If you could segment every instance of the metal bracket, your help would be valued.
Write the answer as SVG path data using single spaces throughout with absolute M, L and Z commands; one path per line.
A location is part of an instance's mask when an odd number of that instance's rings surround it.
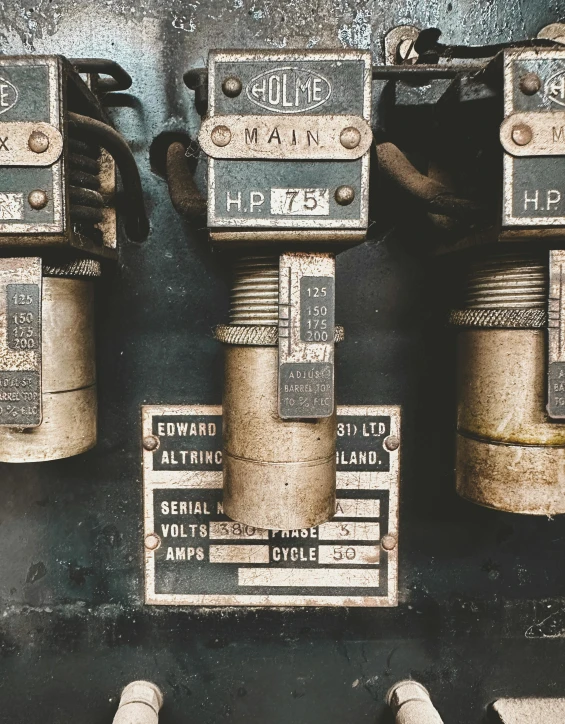
M 279 281 L 279 416 L 284 419 L 330 417 L 334 411 L 334 395 L 335 257 L 331 254 L 286 253 L 280 256 Z
M 553 419 L 565 419 L 565 250 L 550 250 L 549 255 L 549 289 L 548 312 L 548 403 L 547 407 L 548 415 Z
M 510 155 L 523 157 L 565 155 L 565 111 L 553 111 L 551 112 L 533 112 L 513 113 L 504 120 L 500 128 L 500 139 L 503 147 Z
M 63 148 L 63 140 L 60 131 L 49 123 L 32 121 L 34 122 L 0 122 L 0 166 L 34 166 L 43 167 L 52 165 L 60 158 Z
M 42 263 L 39 257 L 0 259 L 0 426 L 27 428 L 40 426 L 42 419 L 41 390 L 41 324 L 42 290 Z
M 207 119 L 202 124 L 199 135 L 199 142 L 203 151 L 210 157 L 226 159 L 323 160 L 356 160 L 369 150 L 372 140 L 372 132 L 368 122 L 359 116 L 349 115 L 307 115 L 279 117 L 252 115 L 224 115 Z

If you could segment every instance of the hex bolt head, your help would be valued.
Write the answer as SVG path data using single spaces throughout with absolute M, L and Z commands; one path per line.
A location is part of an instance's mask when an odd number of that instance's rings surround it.
M 224 125 L 214 127 L 211 133 L 211 140 L 216 146 L 223 147 L 229 144 L 232 137 L 230 129 Z
M 384 550 L 389 551 L 394 550 L 397 545 L 397 539 L 395 535 L 391 534 L 386 534 L 388 535 L 383 536 L 381 540 L 381 546 Z
M 351 126 L 343 129 L 340 134 L 340 141 L 343 147 L 348 149 L 352 149 L 357 147 L 361 140 L 361 132 L 356 128 Z
M 346 185 L 342 185 L 337 188 L 334 195 L 335 201 L 340 205 L 344 206 L 348 205 L 352 203 L 355 197 L 355 190 L 350 186 Z
M 158 534 L 154 533 L 150 533 L 145 537 L 144 544 L 146 549 L 152 551 L 157 549 L 161 544 L 161 540 Z
M 40 131 L 33 131 L 30 135 L 28 139 L 28 145 L 31 151 L 39 154 L 45 152 L 49 147 L 49 140 L 48 136 L 44 133 Z
M 390 451 L 394 451 L 397 450 L 400 444 L 400 441 L 398 437 L 394 435 L 390 435 L 385 438 L 384 443 L 385 448 Z
M 149 435 L 144 437 L 142 442 L 144 450 L 150 451 L 154 451 L 158 449 L 160 445 L 160 441 L 159 438 L 153 435 Z
M 528 72 L 520 78 L 519 85 L 520 89 L 524 94 L 529 95 L 533 95 L 539 91 L 541 87 L 541 81 L 538 75 L 534 72 Z
M 225 95 L 231 98 L 238 97 L 242 90 L 242 82 L 237 76 L 231 76 L 224 79 L 222 83 L 222 90 Z
M 528 125 L 524 124 L 518 124 L 512 128 L 511 136 L 514 143 L 520 146 L 524 146 L 530 143 L 533 137 L 532 130 Z
M 37 189 L 30 192 L 28 196 L 28 202 L 31 207 L 36 210 L 41 210 L 47 205 L 48 201 L 48 197 L 45 191 Z

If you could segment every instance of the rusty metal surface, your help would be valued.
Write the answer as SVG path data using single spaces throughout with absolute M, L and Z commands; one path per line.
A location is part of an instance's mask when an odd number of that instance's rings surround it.
M 386 721 L 384 696 L 391 683 L 410 676 L 423 682 L 446 722 L 480 724 L 488 704 L 502 696 L 563 696 L 561 665 L 565 651 L 562 557 L 564 521 L 514 517 L 462 502 L 453 491 L 452 409 L 453 405 L 453 355 L 438 304 L 445 284 L 421 258 L 408 254 L 397 234 L 379 235 L 371 228 L 369 242 L 337 256 L 337 321 L 347 325 L 348 337 L 338 351 L 338 403 L 403 404 L 404 414 L 399 608 L 395 610 L 190 611 L 144 608 L 139 406 L 150 403 L 220 403 L 222 351 L 210 330 L 227 315 L 228 295 L 224 273 L 209 250 L 201 223 L 184 223 L 172 208 L 165 180 L 151 170 L 150 145 L 161 132 L 197 134 L 200 121 L 181 76 L 187 69 L 204 66 L 210 48 L 370 48 L 377 62 L 384 61 L 383 38 L 388 29 L 401 24 L 441 27 L 449 42 L 475 44 L 524 38 L 565 15 L 565 3 L 512 0 L 429 2 L 421 0 L 212 0 L 197 2 L 149 0 L 18 0 L 0 5 L 3 53 L 62 53 L 70 57 L 113 57 L 133 76 L 133 88 L 112 100 L 111 116 L 134 149 L 142 174 L 153 232 L 141 250 L 124 244 L 117 274 L 103 278 L 96 315 L 99 323 L 100 445 L 85 455 L 57 463 L 0 467 L 0 694 L 4 717 L 39 724 L 47 719 L 95 724 L 113 719 L 121 688 L 135 677 L 154 681 L 165 693 L 162 724 L 183 724 L 188 721 L 244 723 L 261 718 L 275 724 L 295 721 L 334 724 Z

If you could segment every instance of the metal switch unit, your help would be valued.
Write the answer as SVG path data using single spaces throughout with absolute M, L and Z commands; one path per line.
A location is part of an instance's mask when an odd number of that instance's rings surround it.
M 217 327 L 216 337 L 226 345 L 224 409 L 224 512 L 237 521 L 267 529 L 303 529 L 327 521 L 335 512 L 335 441 L 334 346 L 344 332 L 335 325 L 335 252 L 364 240 L 367 228 L 371 100 L 371 54 L 357 51 L 266 52 L 214 51 L 209 56 L 207 114 L 200 129 L 199 142 L 208 159 L 208 223 L 212 243 L 233 257 L 235 276 L 231 297 L 230 324 Z M 184 78 L 202 103 L 204 70 L 189 71 Z M 178 196 L 168 176 L 173 200 Z
M 565 49 L 547 38 L 518 41 L 516 47 L 500 46 L 477 48 L 435 45 L 430 33 L 436 65 L 410 65 L 386 70 L 408 79 L 413 71 L 432 82 L 422 95 L 433 109 L 434 142 L 418 149 L 428 159 L 428 174 L 421 174 L 392 142 L 376 145 L 380 173 L 414 202 L 414 211 L 423 210 L 422 222 L 434 231 L 435 260 L 455 258 L 465 277 L 453 294 L 460 297 L 451 314 L 451 323 L 457 330 L 457 422 L 456 489 L 462 497 L 485 506 L 516 513 L 542 515 L 565 513 L 565 425 L 565 362 L 563 286 L 563 240 L 565 228 L 565 198 L 560 187 L 565 167 Z M 400 87 L 396 97 L 409 108 L 414 98 Z M 413 45 L 425 50 L 427 40 Z M 453 56 L 468 62 L 452 62 Z M 438 64 L 438 54 L 447 59 Z
M 69 61 L 59 56 L 1 57 L 0 62 L 0 460 L 4 462 L 30 462 L 63 458 L 84 452 L 95 445 L 97 411 L 94 342 L 94 281 L 101 275 L 102 261 L 117 259 L 116 186 L 116 162 L 120 171 L 127 205 L 126 231 L 131 238 L 141 240 L 148 230 L 137 167 L 127 144 L 109 124 L 100 99 L 109 91 L 127 88 L 132 80 L 116 63 L 99 59 Z
M 461 495 L 481 504 L 513 512 L 551 515 L 565 512 L 565 490 L 562 472 L 565 461 L 565 379 L 563 281 L 563 238 L 565 222 L 565 206 L 560 183 L 565 167 L 564 113 L 565 51 L 555 48 L 507 49 L 501 56 L 504 117 L 499 131 L 503 154 L 502 216 L 498 236 L 499 246 L 470 264 L 467 280 L 467 309 L 458 312 L 459 382 L 457 465 L 457 489 Z

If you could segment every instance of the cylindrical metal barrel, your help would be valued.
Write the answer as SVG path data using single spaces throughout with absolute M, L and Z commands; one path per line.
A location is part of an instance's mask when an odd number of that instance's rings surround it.
M 335 514 L 335 473 L 336 417 L 305 420 L 282 420 L 278 413 L 278 358 L 277 335 L 278 311 L 278 257 L 247 257 L 237 262 L 231 300 L 230 325 L 217 329 L 217 337 L 225 342 L 225 372 L 223 406 L 223 440 L 224 512 L 233 519 L 254 527 L 282 530 L 308 528 L 326 521 Z
M 515 513 L 549 515 L 565 513 L 565 425 L 550 421 L 546 412 L 546 336 L 547 254 L 509 252 L 488 257 L 472 265 L 468 279 L 465 308 L 454 313 L 451 318 L 458 326 L 458 422 L 456 472 L 457 491 L 462 496 L 479 504 Z
M 94 338 L 94 280 L 86 278 L 63 278 L 44 276 L 42 296 L 42 423 L 38 427 L 25 429 L 0 427 L 0 462 L 35 462 L 65 458 L 87 451 L 96 444 L 97 405 Z
M 335 470 L 336 416 L 311 420 L 283 420 L 278 415 L 278 349 L 274 347 L 228 345 L 225 351 L 225 382 L 223 404 L 223 426 L 224 511 L 234 520 L 260 528 L 288 530 L 311 527 L 326 521 L 335 514 Z

